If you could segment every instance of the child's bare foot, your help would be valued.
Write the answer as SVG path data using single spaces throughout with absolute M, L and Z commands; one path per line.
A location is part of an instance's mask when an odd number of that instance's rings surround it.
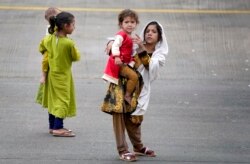
M 131 104 L 131 100 L 132 100 L 131 96 L 127 96 L 125 95 L 124 97 L 125 101 L 129 104 Z

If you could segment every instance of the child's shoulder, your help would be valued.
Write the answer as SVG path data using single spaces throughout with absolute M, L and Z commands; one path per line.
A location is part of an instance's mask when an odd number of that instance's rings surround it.
M 65 37 L 65 40 L 70 43 L 74 43 L 74 40 L 73 39 L 69 37 Z
M 48 35 L 44 36 L 41 40 L 41 42 L 45 43 L 49 42 L 50 39 L 51 41 L 51 35 Z
M 116 35 L 120 35 L 124 37 L 124 36 L 128 36 L 127 35 L 123 30 L 121 30 L 117 32 Z
M 64 44 L 71 46 L 74 46 L 75 44 L 74 40 L 68 37 L 66 37 L 62 38 L 63 45 Z
M 125 33 L 125 32 L 121 30 L 122 31 L 118 31 L 116 35 L 117 36 L 121 36 L 125 41 L 128 37 L 127 33 Z

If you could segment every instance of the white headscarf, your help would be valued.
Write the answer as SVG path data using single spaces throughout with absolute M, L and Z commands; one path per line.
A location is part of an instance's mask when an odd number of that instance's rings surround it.
M 148 70 L 142 65 L 139 66 L 138 71 L 142 76 L 144 84 L 141 92 L 138 99 L 138 104 L 136 110 L 131 114 L 134 115 L 144 115 L 148 107 L 149 102 L 150 98 L 151 82 L 153 82 L 159 75 L 159 68 L 165 64 L 165 58 L 168 53 L 168 46 L 165 33 L 163 28 L 161 24 L 159 22 L 155 21 L 150 21 L 143 29 L 140 35 L 140 37 L 143 41 L 144 39 L 144 30 L 145 32 L 147 26 L 151 23 L 154 22 L 158 23 L 162 30 L 162 40 L 157 43 L 155 47 L 155 50 L 152 55 L 150 61 Z

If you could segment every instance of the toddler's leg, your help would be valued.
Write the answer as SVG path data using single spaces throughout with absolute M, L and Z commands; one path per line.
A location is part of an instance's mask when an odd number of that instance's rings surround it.
M 135 71 L 129 67 L 127 66 L 122 66 L 120 72 L 121 75 L 127 78 L 126 91 L 124 99 L 130 104 L 131 103 L 131 99 L 132 99 L 131 95 L 135 88 L 138 81 L 138 77 Z

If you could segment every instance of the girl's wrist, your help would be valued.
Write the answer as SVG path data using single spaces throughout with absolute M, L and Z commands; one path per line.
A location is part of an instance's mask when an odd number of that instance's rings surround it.
M 136 53 L 140 53 L 147 50 L 145 48 L 144 46 L 142 47 L 139 46 L 136 51 L 138 52 Z
M 111 42 L 115 42 L 114 41 L 114 40 L 109 40 L 107 43 L 108 46 Z M 114 43 L 112 43 L 112 44 L 113 44 Z
M 139 43 L 139 47 L 143 52 L 145 49 L 145 47 L 143 43 L 141 43 L 140 45 Z

